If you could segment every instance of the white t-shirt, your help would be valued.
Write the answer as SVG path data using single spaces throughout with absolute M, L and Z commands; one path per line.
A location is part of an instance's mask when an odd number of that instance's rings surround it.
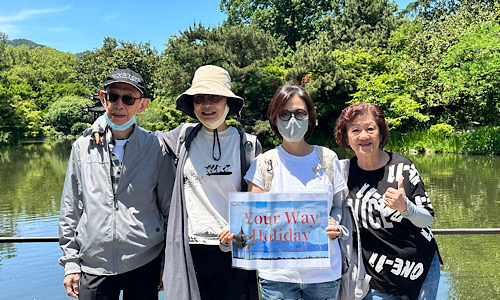
M 203 127 L 192 141 L 184 170 L 184 188 L 188 217 L 188 227 L 190 243 L 198 244 L 219 245 L 218 235 L 228 223 L 229 211 L 228 193 L 233 192 L 238 192 L 241 185 L 240 146 L 240 137 L 236 128 L 230 127 L 218 134 L 221 152 L 219 161 L 212 157 L 219 158 L 218 144 L 216 139 L 214 150 L 214 134 Z
M 118 157 L 120 164 L 123 160 L 124 150 L 125 145 L 128 141 L 128 139 L 123 139 L 125 140 L 115 140 L 115 145 L 113 149 L 113 151 Z
M 285 151 L 280 145 L 277 148 L 276 162 L 274 164 L 274 173 L 270 192 L 291 192 L 316 191 L 327 187 L 331 194 L 330 200 L 334 194 L 347 188 L 340 171 L 338 156 L 334 156 L 334 184 L 333 188 L 324 169 L 320 169 L 318 173 L 312 171 L 320 162 L 315 150 L 306 156 L 294 156 Z M 318 283 L 336 280 L 341 277 L 341 255 L 338 240 L 331 241 L 330 252 L 331 268 L 287 269 L 259 269 L 259 277 L 268 280 L 281 282 L 302 283 Z M 246 174 L 244 179 L 262 188 L 263 184 L 262 175 L 260 170 L 260 166 L 262 155 L 259 155 L 253 162 Z M 328 208 L 331 209 L 331 201 Z

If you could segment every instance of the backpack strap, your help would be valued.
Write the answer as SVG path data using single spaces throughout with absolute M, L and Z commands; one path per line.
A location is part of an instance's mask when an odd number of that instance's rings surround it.
M 199 123 L 195 125 L 187 123 L 184 123 L 180 125 L 179 141 L 178 141 L 176 150 L 175 155 L 175 164 L 177 165 L 181 149 L 183 145 L 186 147 L 186 151 L 188 152 L 192 141 L 196 136 L 200 130 L 203 125 Z
M 334 163 L 333 165 L 334 152 L 328 148 L 316 145 L 314 145 L 314 148 L 320 161 L 321 168 L 324 168 L 327 176 L 330 182 L 334 185 L 333 179 L 334 173 Z
M 260 163 L 260 168 L 262 176 L 263 185 L 263 189 L 267 192 L 269 192 L 271 188 L 271 185 L 274 174 L 274 169 L 276 165 L 275 161 L 276 161 L 277 150 L 275 148 L 269 150 L 262 154 L 262 157 Z
M 271 187 L 271 183 L 274 175 L 274 170 L 276 162 L 277 149 L 271 149 L 262 154 L 262 158 L 260 164 L 260 168 L 264 187 L 263 187 L 265 191 L 270 191 Z M 318 169 L 324 168 L 329 181 L 333 184 L 334 165 L 333 162 L 333 151 L 327 148 L 320 146 L 314 145 L 314 148 L 320 161 L 320 166 L 319 164 Z
M 260 151 L 256 136 L 244 132 L 238 129 L 238 131 L 240 138 L 240 157 L 241 179 L 242 177 L 241 184 L 241 191 L 246 193 L 248 186 L 246 182 L 243 178 L 245 175 L 253 160 Z

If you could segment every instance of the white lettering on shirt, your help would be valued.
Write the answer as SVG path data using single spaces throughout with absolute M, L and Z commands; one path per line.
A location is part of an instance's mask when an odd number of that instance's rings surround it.
M 424 270 L 424 265 L 420 262 L 416 262 L 402 259 L 397 257 L 393 260 L 392 259 L 388 259 L 386 255 L 376 253 L 372 253 L 368 262 L 371 267 L 379 274 L 383 269 L 387 267 L 391 267 L 390 272 L 397 276 L 408 278 L 411 280 L 415 280 L 421 276 Z

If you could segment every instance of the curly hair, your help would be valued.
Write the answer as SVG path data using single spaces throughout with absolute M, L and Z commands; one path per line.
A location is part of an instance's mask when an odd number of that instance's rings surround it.
M 363 102 L 360 103 L 351 105 L 345 108 L 342 112 L 337 121 L 336 126 L 334 130 L 335 139 L 338 145 L 343 148 L 346 149 L 350 148 L 348 141 L 347 128 L 355 118 L 361 115 L 369 114 L 371 113 L 379 129 L 380 135 L 380 147 L 387 145 L 389 138 L 389 129 L 387 121 L 385 119 L 385 114 L 383 110 L 380 106 Z
M 312 135 L 316 124 L 316 111 L 313 102 L 310 97 L 304 89 L 299 86 L 293 85 L 286 85 L 281 87 L 277 90 L 270 103 L 268 109 L 267 113 L 267 117 L 269 121 L 270 126 L 273 131 L 280 140 L 283 140 L 283 138 L 279 131 L 277 127 L 276 118 L 279 113 L 283 111 L 289 100 L 293 98 L 296 95 L 302 99 L 305 103 L 307 108 L 309 121 L 308 125 L 308 129 L 304 137 L 305 140 L 309 139 Z

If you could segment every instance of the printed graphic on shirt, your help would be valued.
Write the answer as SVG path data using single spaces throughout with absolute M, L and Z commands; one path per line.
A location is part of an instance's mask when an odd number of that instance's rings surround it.
M 376 253 L 372 253 L 368 261 L 370 265 L 376 272 L 380 273 L 385 268 L 389 268 L 390 272 L 395 275 L 414 280 L 418 279 L 422 274 L 424 270 L 424 265 L 420 262 L 410 261 L 397 257 L 394 259 L 388 259 L 386 255 Z
M 208 176 L 217 175 L 230 175 L 233 173 L 229 170 L 231 170 L 231 165 L 229 164 L 223 165 L 212 164 L 205 166 L 205 168 L 206 171 Z
M 387 182 L 389 183 L 393 183 L 400 179 L 399 178 L 403 176 L 403 171 L 408 171 L 409 181 L 414 185 L 415 185 L 420 182 L 420 176 L 418 172 L 413 164 L 410 165 L 402 163 L 398 163 L 397 165 L 392 165 L 388 166 L 388 171 Z
M 360 212 L 354 216 L 363 228 L 369 229 L 369 228 L 377 230 L 382 228 L 386 229 L 390 228 L 394 228 L 394 222 L 398 223 L 402 221 L 403 218 L 400 212 L 385 205 L 384 200 L 384 195 L 380 195 L 375 188 L 366 183 L 365 183 L 357 193 L 355 199 L 349 198 L 347 199 L 348 205 L 352 207 L 354 211 Z M 416 205 L 422 207 L 425 205 L 432 208 L 426 192 L 424 196 L 415 196 Z M 432 240 L 433 236 L 432 232 L 429 227 L 425 228 L 422 228 L 421 233 L 428 241 Z
M 380 195 L 375 188 L 371 187 L 365 183 L 359 191 L 355 194 L 357 198 L 353 199 L 349 198 L 348 202 L 355 211 L 360 211 L 355 216 L 362 227 L 367 228 L 380 229 L 381 227 L 386 228 L 393 228 L 394 226 L 393 222 L 401 222 L 402 218 L 401 213 L 385 205 L 384 202 L 383 195 Z
M 205 230 L 195 230 L 190 233 L 193 234 L 189 236 L 189 239 L 190 243 L 207 243 L 207 240 L 217 240 L 218 242 L 218 234 L 215 230 L 210 227 L 208 228 L 203 229 Z

